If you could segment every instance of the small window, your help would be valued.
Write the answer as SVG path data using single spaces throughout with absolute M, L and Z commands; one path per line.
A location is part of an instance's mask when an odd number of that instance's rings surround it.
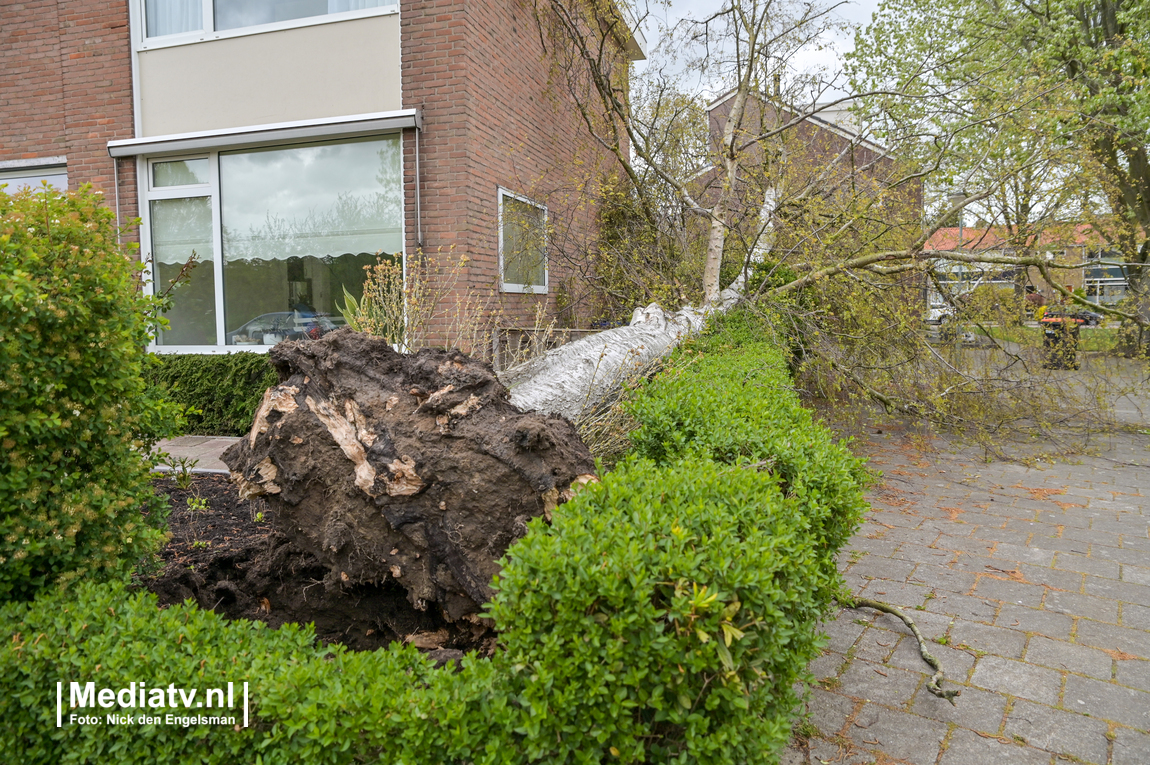
M 548 281 L 546 247 L 547 212 L 545 207 L 501 189 L 499 193 L 499 216 L 500 228 L 499 245 L 502 288 L 507 292 L 532 293 L 546 293 Z
M 207 158 L 182 160 L 154 162 L 152 166 L 154 188 L 205 184 L 209 182 L 209 167 Z

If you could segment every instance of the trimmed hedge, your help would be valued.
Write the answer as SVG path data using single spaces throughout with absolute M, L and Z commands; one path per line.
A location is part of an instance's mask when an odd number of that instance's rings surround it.
M 67 585 L 80 579 L 119 576 L 162 543 L 167 503 L 157 499 L 151 489 L 149 447 L 159 438 L 172 434 L 182 422 L 179 410 L 150 392 L 141 376 L 148 355 L 144 352 L 160 302 L 140 295 L 140 265 L 129 248 L 118 245 L 114 215 L 88 187 L 63 194 L 47 187 L 9 195 L 0 191 L 0 600 L 30 598 L 44 588 Z
M 201 354 L 155 355 L 155 363 L 145 373 L 149 383 L 158 387 L 168 399 L 189 408 L 185 433 L 203 435 L 244 436 L 250 431 L 254 414 L 266 389 L 278 383 L 277 376 L 266 355 L 248 352 L 237 352 L 229 354 Z
M 408 646 L 355 655 L 340 648 L 313 648 L 310 629 L 270 631 L 258 624 L 224 621 L 189 604 L 157 612 L 153 597 L 103 586 L 0 608 L 0 624 L 12 625 L 0 654 L 0 745 L 31 762 L 82 762 L 104 756 L 123 761 L 346 763 L 377 760 L 390 763 L 721 763 L 770 761 L 787 740 L 800 699 L 793 688 L 819 647 L 815 625 L 839 587 L 835 542 L 849 534 L 862 516 L 861 465 L 806 416 L 787 384 L 782 357 L 765 346 L 748 346 L 696 363 L 651 385 L 634 406 L 643 426 L 636 435 L 636 454 L 555 512 L 552 525 L 533 520 L 528 534 L 510 549 L 488 611 L 500 631 L 500 649 L 490 660 L 468 656 L 459 671 L 437 670 Z M 142 680 L 150 687 L 217 687 L 225 681 L 252 683 L 253 727 L 239 730 L 192 727 L 55 726 L 55 681 L 89 681 L 114 690 Z M 723 430 L 737 427 L 752 445 L 736 449 Z M 695 440 L 686 442 L 668 431 L 677 422 L 689 428 Z M 695 396 L 699 386 L 725 391 L 725 396 Z M 714 428 L 698 419 L 710 408 Z

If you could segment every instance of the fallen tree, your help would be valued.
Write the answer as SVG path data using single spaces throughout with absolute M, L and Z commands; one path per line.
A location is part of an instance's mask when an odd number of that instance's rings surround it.
M 501 374 L 499 379 L 511 389 L 510 402 L 518 408 L 562 415 L 574 419 L 606 398 L 623 383 L 647 369 L 672 350 L 684 339 L 701 331 L 709 314 L 726 312 L 740 299 L 741 277 L 719 295 L 719 299 L 708 308 L 701 309 L 690 307 L 668 314 L 657 304 L 635 309 L 629 325 L 608 330 L 573 341 Z
M 394 351 L 386 340 L 344 329 L 314 341 L 281 343 L 269 354 L 281 382 L 266 392 L 249 434 L 222 455 L 243 498 L 263 496 L 277 513 L 278 525 L 294 546 L 315 556 L 327 570 L 323 585 L 333 588 L 394 581 L 403 586 L 413 609 L 438 608 L 448 622 L 478 620 L 479 607 L 491 597 L 490 583 L 509 544 L 527 532 L 526 522 L 551 511 L 571 496 L 572 486 L 593 479 L 594 462 L 569 420 L 516 409 L 489 366 L 455 351 L 425 349 L 409 356 Z

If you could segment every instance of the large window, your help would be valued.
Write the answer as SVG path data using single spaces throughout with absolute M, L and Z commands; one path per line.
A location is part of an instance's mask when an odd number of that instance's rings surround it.
M 144 0 L 146 36 L 151 38 L 204 31 L 221 31 L 272 24 L 319 16 L 375 9 L 392 9 L 397 6 L 396 0 Z
M 66 165 L 52 166 L 19 167 L 11 169 L 0 168 L 0 184 L 7 187 L 3 190 L 9 195 L 26 188 L 39 188 L 45 181 L 51 187 L 59 191 L 66 191 L 68 186 Z
M 156 344 L 191 349 L 203 346 L 267 346 L 283 340 L 318 336 L 343 324 L 339 308 L 344 303 L 344 290 L 358 299 L 362 293 L 365 266 L 375 263 L 377 253 L 402 253 L 402 168 L 399 136 L 345 142 L 212 153 L 205 156 L 155 159 L 149 162 L 148 230 L 156 291 L 162 291 L 175 279 L 194 251 L 197 259 L 189 280 L 176 288 L 167 317 L 171 326 L 159 334 Z
M 547 213 L 546 208 L 524 197 L 499 189 L 499 246 L 502 289 L 507 292 L 534 293 L 547 293 Z

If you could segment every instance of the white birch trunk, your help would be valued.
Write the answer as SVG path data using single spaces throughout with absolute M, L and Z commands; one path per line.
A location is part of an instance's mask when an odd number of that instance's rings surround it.
M 711 304 L 703 309 L 689 307 L 668 315 L 656 303 L 635 310 L 630 325 L 605 331 L 576 340 L 500 374 L 500 379 L 510 390 L 510 402 L 523 411 L 533 410 L 562 415 L 574 420 L 584 412 L 592 409 L 625 382 L 671 351 L 684 339 L 699 332 L 704 326 L 708 314 L 727 311 L 738 301 L 742 286 L 740 277 Z

